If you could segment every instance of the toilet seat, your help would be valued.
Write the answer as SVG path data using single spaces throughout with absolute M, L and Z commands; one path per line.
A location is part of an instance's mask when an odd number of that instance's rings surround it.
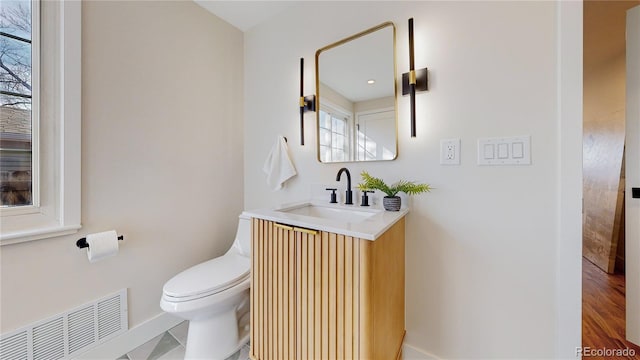
M 249 278 L 250 268 L 250 261 L 247 257 L 234 253 L 227 253 L 226 255 L 210 260 L 192 267 L 182 272 L 175 276 L 166 283 L 163 288 L 163 297 L 166 301 L 179 302 L 194 300 L 215 294 L 236 286 Z

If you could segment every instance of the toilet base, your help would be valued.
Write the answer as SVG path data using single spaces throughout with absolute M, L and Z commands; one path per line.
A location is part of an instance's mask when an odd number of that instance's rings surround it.
M 215 360 L 224 360 L 235 353 L 247 343 L 249 339 L 248 324 L 244 325 L 248 317 L 245 313 L 248 313 L 247 303 L 237 308 L 232 308 L 223 313 L 220 313 L 215 316 L 201 319 L 194 319 L 189 321 L 188 337 L 186 345 L 185 360 L 200 360 L 204 359 Z
M 236 334 L 230 334 L 235 327 L 232 326 L 220 328 L 225 330 L 223 334 L 212 333 L 206 322 L 189 321 L 189 333 L 186 347 L 185 360 L 200 360 L 204 359 L 219 360 L 224 360 L 238 351 L 248 342 L 249 338 L 248 332 L 240 337 Z

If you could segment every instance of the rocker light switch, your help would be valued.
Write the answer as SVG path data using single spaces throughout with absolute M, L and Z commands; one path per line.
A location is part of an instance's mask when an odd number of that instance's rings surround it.
M 477 160 L 479 165 L 530 165 L 531 161 L 530 136 L 519 136 L 517 137 L 491 138 L 484 138 L 478 139 L 477 152 L 478 158 Z

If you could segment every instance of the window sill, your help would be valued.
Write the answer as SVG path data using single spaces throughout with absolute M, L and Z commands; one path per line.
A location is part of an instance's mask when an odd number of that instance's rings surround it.
M 0 246 L 20 243 L 30 241 L 51 238 L 76 233 L 81 228 L 81 224 L 67 224 L 63 225 L 56 221 L 53 221 L 39 214 L 32 216 L 6 217 L 2 219 L 2 231 L 0 235 Z
M 70 225 L 68 226 L 64 226 L 46 227 L 34 229 L 3 234 L 0 240 L 0 246 L 20 243 L 29 241 L 38 240 L 72 234 L 78 232 L 82 225 Z

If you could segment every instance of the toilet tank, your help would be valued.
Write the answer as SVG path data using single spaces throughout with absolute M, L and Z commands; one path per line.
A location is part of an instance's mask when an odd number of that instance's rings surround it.
M 232 248 L 244 255 L 248 257 L 251 255 L 251 218 L 243 213 L 239 217 L 236 236 Z

